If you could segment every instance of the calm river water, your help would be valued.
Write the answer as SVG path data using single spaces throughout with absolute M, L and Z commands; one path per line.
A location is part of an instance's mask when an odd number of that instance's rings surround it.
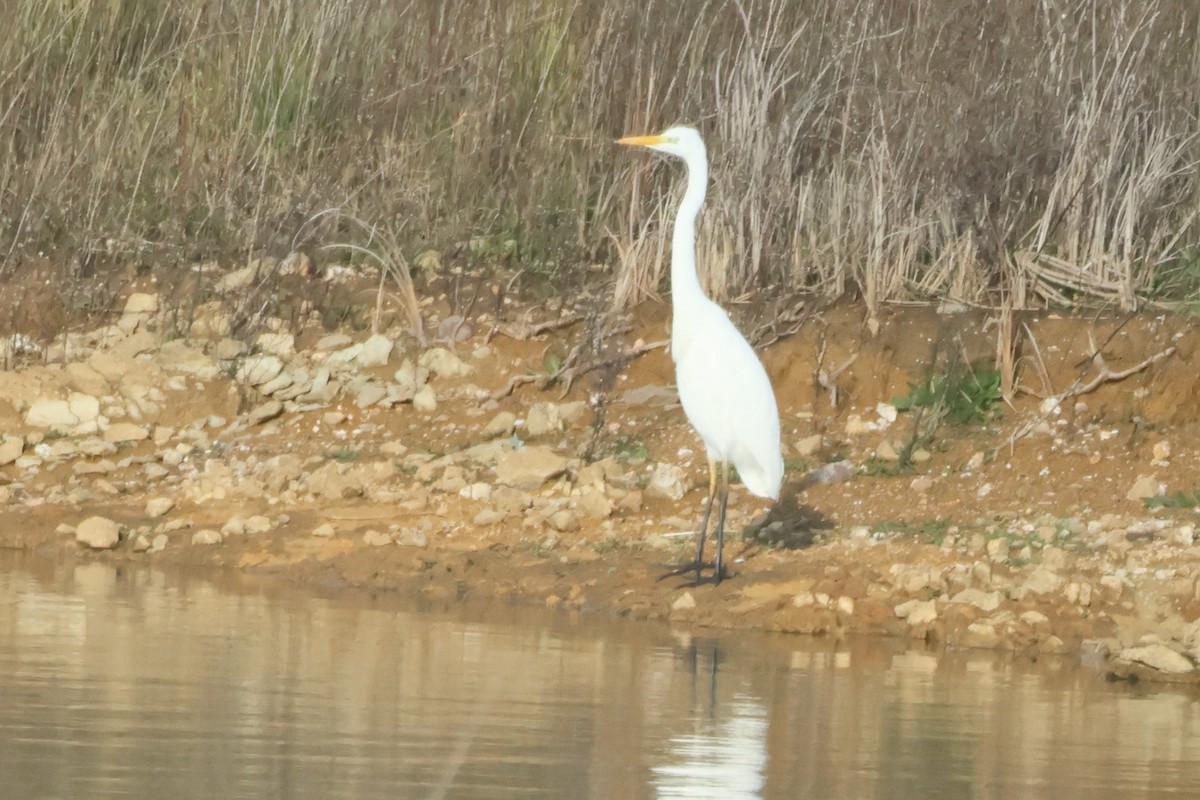
M 655 625 L 509 607 L 421 610 L 392 598 L 321 596 L 272 581 L 208 577 L 95 564 L 67 568 L 15 553 L 0 553 L 0 797 L 25 798 L 585 798 L 1093 798 L 1200 797 L 1200 702 L 1193 693 L 1105 683 L 1094 671 L 1047 659 L 1035 664 L 977 653 L 937 654 L 877 641 L 841 643 L 797 637 L 716 633 L 700 636 Z

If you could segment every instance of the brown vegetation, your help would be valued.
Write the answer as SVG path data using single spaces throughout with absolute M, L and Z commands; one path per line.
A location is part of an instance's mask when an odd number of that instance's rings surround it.
M 661 228 L 669 214 L 675 170 L 615 150 L 610 138 L 691 120 L 709 137 L 714 162 L 713 189 L 699 244 L 709 284 L 718 295 L 776 286 L 863 296 L 873 316 L 884 301 L 943 299 L 1018 307 L 1088 300 L 1132 308 L 1144 302 L 1186 299 L 1199 283 L 1195 109 L 1200 107 L 1200 6 L 1185 0 L 1150 0 L 1137 4 L 1050 0 L 981 4 L 950 0 L 708 1 L 693 3 L 611 0 L 384 2 L 294 0 L 274 3 L 122 0 L 1 3 L 8 30 L 0 45 L 0 277 L 13 276 L 46 252 L 81 276 L 114 264 L 173 265 L 342 244 L 329 257 L 356 258 L 376 228 L 403 251 L 380 260 L 399 261 L 432 247 L 452 261 L 513 263 L 552 275 L 595 261 L 616 262 L 619 301 L 625 305 L 655 290 L 664 271 Z

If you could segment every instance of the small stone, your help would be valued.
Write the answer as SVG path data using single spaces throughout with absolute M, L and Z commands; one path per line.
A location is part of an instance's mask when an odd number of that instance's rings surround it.
M 496 509 L 487 508 L 480 511 L 472 518 L 472 524 L 479 526 L 490 526 L 498 524 L 504 520 L 507 516 L 506 512 Z
M 1138 475 L 1130 488 L 1126 494 L 1127 499 L 1140 502 L 1144 499 L 1161 495 L 1165 492 L 1165 488 L 1154 476 L 1142 475 Z
M 959 603 L 972 605 L 986 612 L 994 611 L 1000 606 L 1002 597 L 998 591 L 987 592 L 974 588 L 967 588 L 959 592 L 950 599 L 950 603 Z
M 1020 619 L 1027 624 L 1031 626 L 1036 627 L 1043 625 L 1048 624 L 1049 620 L 1046 615 L 1036 610 L 1030 610 L 1020 614 Z
M 545 482 L 562 474 L 567 469 L 567 461 L 564 457 L 545 447 L 528 446 L 514 452 L 496 465 L 496 471 L 498 482 L 504 485 L 528 491 L 541 487 Z
M 1185 656 L 1162 644 L 1150 644 L 1142 646 L 1125 648 L 1118 654 L 1117 659 L 1121 661 L 1138 663 L 1162 672 L 1172 674 L 1185 674 L 1195 671 L 1196 665 Z
M 129 422 L 118 422 L 110 425 L 103 433 L 103 440 L 110 443 L 117 443 L 139 441 L 149 438 L 149 431 L 143 427 Z
M 574 425 L 582 421 L 587 411 L 588 404 L 583 401 L 572 401 L 557 404 L 556 408 L 559 418 L 567 425 Z
M 323 523 L 312 530 L 311 535 L 322 538 L 332 538 L 335 534 L 335 527 L 330 523 Z
M 553 403 L 534 403 L 529 410 L 525 423 L 526 431 L 529 437 L 536 438 L 561 433 L 564 429 L 564 424 L 559 416 L 557 408 Z
M 170 538 L 164 533 L 158 533 L 153 539 L 151 543 L 150 552 L 160 552 L 164 550 Z
M 855 607 L 855 602 L 852 597 L 844 596 L 840 596 L 836 602 L 835 606 L 838 612 L 844 616 L 848 616 L 853 615 Z
M 862 420 L 861 416 L 857 414 L 851 414 L 847 419 L 844 429 L 846 434 L 852 436 L 870 432 L 872 428 L 871 424 Z
M 567 509 L 563 509 L 552 514 L 547 518 L 547 522 L 551 527 L 560 532 L 568 532 L 577 530 L 579 527 L 579 523 L 575 514 L 571 511 Z
M 257 426 L 274 419 L 280 416 L 283 412 L 284 408 L 283 403 L 278 400 L 270 400 L 258 405 L 247 414 L 247 420 L 250 426 Z
M 252 386 L 257 386 L 265 383 L 276 377 L 283 369 L 283 363 L 278 357 L 268 354 L 251 356 L 242 361 L 235 374 L 238 380 Z
M 365 368 L 377 367 L 386 365 L 394 346 L 392 340 L 381 334 L 374 334 L 365 341 L 355 359 L 358 366 Z
M 439 347 L 428 350 L 420 355 L 418 359 L 418 366 L 425 367 L 432 374 L 440 378 L 449 379 L 463 377 L 471 373 L 472 367 L 448 349 Z
M 993 563 L 1001 564 L 1009 562 L 1009 543 L 1006 539 L 1000 538 L 988 540 L 986 550 L 989 560 Z
M 158 294 L 132 293 L 128 298 L 121 316 L 117 322 L 117 327 L 127 333 L 131 333 L 150 319 L 158 310 Z
M 255 344 L 258 350 L 263 353 L 277 356 L 284 359 L 289 358 L 295 354 L 295 337 L 292 333 L 270 332 L 263 332 L 255 340 Z
M 1161 440 L 1153 445 L 1153 458 L 1157 461 L 1165 461 L 1170 458 L 1172 450 L 1170 442 L 1165 440 Z
M 416 410 L 428 413 L 437 409 L 437 399 L 433 390 L 430 386 L 426 385 L 420 388 L 413 397 L 412 404 Z
M 138 553 L 143 553 L 149 551 L 152 546 L 150 539 L 145 534 L 139 533 L 134 539 L 132 547 L 133 552 Z
M 244 521 L 244 533 L 249 534 L 260 534 L 268 532 L 272 528 L 272 524 L 269 518 L 263 515 L 252 515 Z
M 223 338 L 217 342 L 213 351 L 216 358 L 222 361 L 231 361 L 245 354 L 248 350 L 248 346 L 243 342 L 239 340 L 228 338 Z
M 686 592 L 674 600 L 671 604 L 672 611 L 684 611 L 696 608 L 696 602 L 694 597 L 691 592 Z
M 155 518 L 161 517 L 170 512 L 175 506 L 175 501 L 168 497 L 157 497 L 149 500 L 146 505 L 144 511 L 146 517 Z
M 394 537 L 396 544 L 400 546 L 408 546 L 422 548 L 426 547 L 428 543 L 428 539 L 425 533 L 417 528 L 402 528 Z
M 192 534 L 191 543 L 194 545 L 214 545 L 219 544 L 223 541 L 223 537 L 221 533 L 214 529 L 202 529 Z
M 481 433 L 483 438 L 488 439 L 503 436 L 511 435 L 514 429 L 516 422 L 516 417 L 513 413 L 506 411 L 502 411 L 497 413 L 483 429 Z
M 19 436 L 5 436 L 0 444 L 0 467 L 12 463 L 21 456 L 24 448 L 24 438 Z
M 823 442 L 823 438 L 821 434 L 813 434 L 798 441 L 795 445 L 795 450 L 798 456 L 807 458 L 815 454 L 822 446 Z
M 899 461 L 900 456 L 895 447 L 890 440 L 884 439 L 877 447 L 875 453 L 876 457 L 884 461 L 895 462 Z
M 926 494 L 932 488 L 933 482 L 932 478 L 926 475 L 922 475 L 913 479 L 910 486 L 914 493 L 921 495 Z
M 1064 579 L 1053 572 L 1043 567 L 1038 567 L 1022 585 L 1025 590 L 1038 595 L 1042 595 L 1058 591 L 1064 583 Z
M 363 534 L 362 541 L 369 546 L 375 547 L 392 544 L 393 540 L 391 536 L 378 530 L 370 529 Z
M 77 542 L 93 549 L 110 549 L 116 547 L 120 540 L 120 524 L 112 520 L 98 516 L 92 516 L 79 523 L 75 530 L 75 537 Z
M 386 398 L 388 394 L 388 388 L 383 385 L 376 383 L 366 383 L 358 392 L 354 401 L 356 406 L 361 409 L 365 409 L 380 402 Z
M 675 501 L 681 500 L 690 487 L 687 471 L 678 466 L 665 463 L 657 463 L 645 492 L 647 496 Z
M 987 622 L 973 622 L 967 628 L 963 640 L 963 644 L 968 647 L 984 649 L 993 649 L 1000 643 L 1000 637 L 995 627 Z
M 928 625 L 937 620 L 937 610 L 935 601 L 931 600 L 913 600 L 908 602 L 912 603 L 904 617 L 910 626 L 917 626 Z M 899 607 L 897 607 L 897 614 L 899 617 Z
M 39 398 L 31 404 L 25 416 L 25 423 L 32 427 L 49 429 L 64 430 L 70 429 L 79 424 L 79 418 L 72 413 L 71 408 L 67 401 Z

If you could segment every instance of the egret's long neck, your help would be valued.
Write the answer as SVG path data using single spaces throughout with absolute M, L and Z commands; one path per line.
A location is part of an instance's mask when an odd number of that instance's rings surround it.
M 697 275 L 695 251 L 696 231 L 696 218 L 705 198 L 708 173 L 706 154 L 702 152 L 686 158 L 687 174 L 686 189 L 678 210 L 672 237 L 671 277 L 673 302 L 676 307 L 704 297 Z

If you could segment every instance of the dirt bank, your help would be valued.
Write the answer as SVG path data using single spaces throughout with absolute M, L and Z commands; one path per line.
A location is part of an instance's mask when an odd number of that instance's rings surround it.
M 1194 544 L 1200 411 L 1195 365 L 1200 339 L 1186 319 L 1028 316 L 1016 357 L 1019 388 L 1011 405 L 995 399 L 986 375 L 962 366 L 995 362 L 997 322 L 983 313 L 894 308 L 875 336 L 853 306 L 806 312 L 798 330 L 764 350 L 781 408 L 788 473 L 784 499 L 774 511 L 737 486 L 730 497 L 734 577 L 718 586 L 681 587 L 682 579 L 659 580 L 664 565 L 688 556 L 706 485 L 704 456 L 673 395 L 669 354 L 653 344 L 667 337 L 667 308 L 648 303 L 590 352 L 579 346 L 595 336 L 586 319 L 536 332 L 537 307 L 498 320 L 481 314 L 429 346 L 393 330 L 379 336 L 274 322 L 252 337 L 231 337 L 219 302 L 201 311 L 188 339 L 171 339 L 157 296 L 142 293 L 107 327 L 58 339 L 0 376 L 0 546 L 36 549 L 62 559 L 96 558 L 182 565 L 222 565 L 349 589 L 420 593 L 446 599 L 467 595 L 702 625 L 826 634 L 865 633 L 1034 653 L 1105 654 L 1118 674 L 1190 682 L 1200 655 L 1200 545 Z M 538 384 L 564 364 L 579 366 L 569 391 Z M 952 383 L 967 402 L 920 395 Z M 918 402 L 897 412 L 896 397 Z

